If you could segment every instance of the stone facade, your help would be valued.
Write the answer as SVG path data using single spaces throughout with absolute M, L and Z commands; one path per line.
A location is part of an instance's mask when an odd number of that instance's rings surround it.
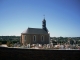
M 27 43 L 28 44 L 38 44 L 36 43 L 43 44 L 48 44 L 49 42 L 49 34 L 23 34 L 21 35 L 22 39 L 21 37 L 21 43 L 23 44 Z M 35 36 L 36 37 L 34 37 L 34 36 Z M 42 38 L 42 36 L 43 36 L 43 37 Z M 35 41 L 34 39 L 35 38 Z

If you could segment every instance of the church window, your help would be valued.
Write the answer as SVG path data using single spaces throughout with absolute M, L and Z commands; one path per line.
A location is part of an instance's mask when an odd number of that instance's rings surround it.
M 36 36 L 34 35 L 33 37 L 33 41 L 36 41 Z

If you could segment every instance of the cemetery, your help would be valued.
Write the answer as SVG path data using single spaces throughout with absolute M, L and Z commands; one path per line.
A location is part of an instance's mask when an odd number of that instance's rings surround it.
M 37 44 L 39 43 L 35 44 L 30 45 L 32 44 L 27 44 L 21 45 L 20 43 L 16 43 L 11 46 L 8 46 L 5 44 L 0 45 L 0 47 L 15 48 L 17 48 L 21 49 L 19 48 L 24 49 L 37 49 L 50 50 L 80 50 L 80 46 L 77 44 L 72 44 L 74 45 L 67 43 L 62 44 L 58 43 L 55 45 L 53 44 L 55 43 L 50 42 L 49 44 L 45 44 L 41 45 L 43 44 Z M 9 45 L 9 44 L 8 43 L 8 45 Z

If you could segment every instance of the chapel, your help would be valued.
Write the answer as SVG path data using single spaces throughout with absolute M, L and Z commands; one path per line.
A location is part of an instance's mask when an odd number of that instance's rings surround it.
M 49 32 L 46 26 L 46 22 L 45 17 L 42 22 L 42 28 L 29 28 L 29 27 L 24 31 L 21 33 L 21 41 L 20 39 L 21 44 L 38 44 L 36 43 L 41 44 L 43 45 L 44 44 L 49 44 L 50 36 Z

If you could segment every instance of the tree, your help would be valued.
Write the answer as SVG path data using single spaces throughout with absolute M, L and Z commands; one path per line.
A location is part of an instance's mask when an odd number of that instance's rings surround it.
M 80 44 L 80 40 L 78 40 L 77 43 Z

